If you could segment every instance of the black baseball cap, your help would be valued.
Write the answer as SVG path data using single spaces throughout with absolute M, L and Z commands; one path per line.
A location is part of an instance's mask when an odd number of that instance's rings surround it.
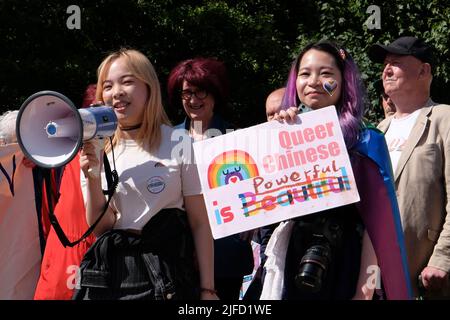
M 411 55 L 415 57 L 423 62 L 432 63 L 432 47 L 427 44 L 421 39 L 415 37 L 405 36 L 406 37 L 401 37 L 392 42 L 391 44 L 387 45 L 376 44 L 370 47 L 369 52 L 369 58 L 374 62 L 383 63 L 385 58 L 387 54 L 407 55 Z

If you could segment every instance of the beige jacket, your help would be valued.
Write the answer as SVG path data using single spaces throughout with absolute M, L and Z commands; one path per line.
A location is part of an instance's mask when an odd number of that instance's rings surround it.
M 450 149 L 450 105 L 435 104 L 431 99 L 422 109 L 405 145 L 394 174 L 395 185 L 401 217 L 413 289 L 417 294 L 417 278 L 425 266 L 432 266 L 450 273 Z M 386 133 L 391 121 L 392 116 L 379 123 L 378 128 Z M 449 294 L 450 290 L 446 291 L 445 295 Z

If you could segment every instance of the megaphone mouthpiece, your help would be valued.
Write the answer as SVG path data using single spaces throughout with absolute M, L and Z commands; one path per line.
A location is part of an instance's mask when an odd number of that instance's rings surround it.
M 109 137 L 113 135 L 117 127 L 117 118 L 112 107 L 108 106 L 98 106 L 78 110 L 82 120 L 83 126 L 83 140 L 89 140 L 95 138 L 102 138 Z

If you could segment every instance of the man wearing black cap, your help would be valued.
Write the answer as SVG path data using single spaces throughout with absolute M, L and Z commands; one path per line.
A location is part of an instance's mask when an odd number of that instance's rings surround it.
M 376 44 L 370 48 L 369 55 L 372 61 L 384 64 L 382 79 L 385 92 L 396 106 L 396 113 L 380 123 L 379 128 L 386 133 L 386 139 L 390 153 L 403 229 L 413 290 L 418 294 L 418 278 L 420 274 L 427 294 L 431 298 L 450 298 L 449 278 L 450 262 L 450 106 L 434 103 L 430 98 L 430 89 L 432 78 L 432 48 L 422 40 L 414 37 L 402 37 L 387 45 Z

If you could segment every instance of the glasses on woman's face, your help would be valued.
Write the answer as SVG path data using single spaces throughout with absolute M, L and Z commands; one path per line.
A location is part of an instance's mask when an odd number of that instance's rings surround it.
M 184 100 L 190 100 L 193 94 L 195 97 L 201 100 L 205 99 L 208 95 L 208 92 L 204 90 L 190 91 L 192 90 L 183 90 L 181 93 L 181 98 Z

